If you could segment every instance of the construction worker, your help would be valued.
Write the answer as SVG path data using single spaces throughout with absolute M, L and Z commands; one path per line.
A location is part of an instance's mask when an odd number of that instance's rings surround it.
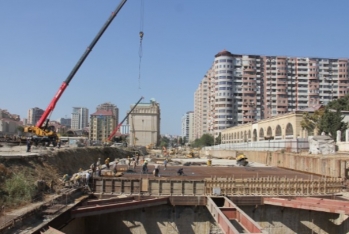
M 157 177 L 159 176 L 159 167 L 160 166 L 156 165 L 154 170 L 153 173 L 154 176 Z
M 183 168 L 180 168 L 177 172 L 178 175 L 180 176 L 184 175 Z
M 69 182 L 70 178 L 68 174 L 65 174 L 62 178 L 62 180 L 65 186 L 66 182 Z
M 73 177 L 73 181 L 75 186 L 79 187 L 81 183 L 81 175 L 79 173 L 75 174 L 75 176 Z
M 136 167 L 137 164 L 136 159 L 133 159 L 132 161 L 133 171 L 135 171 Z
M 96 175 L 100 176 L 101 172 L 101 166 L 100 159 L 99 157 L 96 163 L 96 167 L 95 169 L 96 171 Z
M 112 170 L 114 175 L 116 175 L 117 171 L 117 167 L 118 161 L 119 160 L 115 159 L 114 164 Z
M 108 157 L 105 161 L 105 164 L 108 170 L 110 169 L 110 165 L 109 164 L 110 160 Z
M 31 140 L 29 136 L 27 139 L 27 151 L 25 152 L 30 152 L 31 148 Z
M 139 159 L 140 157 L 138 153 L 136 153 L 136 165 L 139 165 Z
M 143 164 L 142 170 L 143 174 L 144 174 L 148 173 L 148 169 L 147 166 L 148 162 L 146 159 Z
M 164 163 L 164 170 L 166 170 L 168 161 L 166 158 L 163 163 Z
M 91 179 L 91 174 L 89 173 L 91 173 L 89 170 L 87 173 L 86 171 L 85 177 L 86 175 L 86 180 L 85 183 L 87 187 L 89 185 L 90 177 Z

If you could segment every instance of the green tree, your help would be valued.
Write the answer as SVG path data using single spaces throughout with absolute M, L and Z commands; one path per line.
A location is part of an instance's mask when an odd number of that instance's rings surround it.
M 215 144 L 217 145 L 221 144 L 221 133 L 219 133 L 218 137 L 215 138 Z
M 183 143 L 183 141 L 182 137 L 179 137 L 178 143 L 180 144 L 178 145 L 183 145 L 182 141 Z
M 192 145 L 193 147 L 197 147 L 212 146 L 214 143 L 213 136 L 209 134 L 205 134 L 200 138 L 195 140 Z
M 340 110 L 332 111 L 331 112 L 329 108 L 326 108 L 326 109 L 320 120 L 319 125 L 319 133 L 324 132 L 328 134 L 330 133 L 332 138 L 336 141 L 336 134 L 337 130 L 340 130 L 342 134 L 342 140 L 344 137 L 345 131 L 347 128 L 347 124 L 342 121 L 344 117 L 342 115 Z
M 342 111 L 348 111 L 349 109 L 349 94 L 347 94 L 347 95 L 339 99 L 334 100 L 328 103 L 323 114 L 320 119 L 319 122 L 318 129 L 319 127 L 319 133 L 324 132 L 328 134 L 330 133 L 333 139 L 336 140 L 336 134 L 337 130 L 340 130 L 342 134 L 341 138 L 343 139 L 345 134 L 345 131 L 348 127 L 347 123 L 343 123 L 343 118 L 344 118 L 341 112 Z
M 322 108 L 312 113 L 305 113 L 303 114 L 303 118 L 300 124 L 301 124 L 302 129 L 306 129 L 311 136 L 313 134 L 315 129 L 319 129 L 319 126 L 321 118 L 324 113 L 324 108 Z
M 160 142 L 160 147 L 161 147 L 165 146 L 167 149 L 168 145 L 169 147 L 170 139 L 164 136 L 162 136 Z

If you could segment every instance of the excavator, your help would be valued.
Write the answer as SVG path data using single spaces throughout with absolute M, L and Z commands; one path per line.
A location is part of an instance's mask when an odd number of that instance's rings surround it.
M 32 139 L 36 145 L 40 143 L 48 146 L 51 144 L 56 147 L 59 137 L 55 130 L 54 126 L 48 126 L 49 122 L 48 118 L 52 113 L 58 101 L 65 90 L 85 60 L 96 44 L 110 24 L 121 9 L 123 7 L 127 0 L 122 0 L 108 19 L 102 27 L 86 50 L 76 64 L 66 79 L 62 84 L 57 92 L 51 101 L 41 117 L 35 126 L 27 126 L 24 128 L 24 132 L 32 134 Z M 140 36 L 143 37 L 143 32 L 140 32 Z

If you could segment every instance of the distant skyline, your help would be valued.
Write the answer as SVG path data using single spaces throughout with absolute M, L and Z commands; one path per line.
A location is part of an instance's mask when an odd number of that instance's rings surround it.
M 257 0 L 238 1 L 234 0 L 144 0 L 144 24 L 143 55 L 139 80 L 139 60 L 140 0 L 128 0 L 81 67 L 57 104 L 50 119 L 55 120 L 61 118 L 70 117 L 74 106 L 85 106 L 92 113 L 100 103 L 111 102 L 120 109 L 119 116 L 122 120 L 131 106 L 143 95 L 143 102 L 149 102 L 152 97 L 161 105 L 161 134 L 181 135 L 181 118 L 185 113 L 194 109 L 194 93 L 203 77 L 214 61 L 214 55 L 225 49 L 234 54 L 251 54 L 306 57 L 335 58 L 347 58 L 349 54 L 349 33 L 347 29 L 349 18 L 349 1 L 345 0 L 330 1 L 320 0 L 269 1 Z M 59 88 L 97 33 L 121 0 L 89 1 L 76 0 L 46 1 L 0 1 L 0 32 L 0 78 L 2 85 L 0 108 L 25 118 L 30 108 L 38 107 L 45 110 Z

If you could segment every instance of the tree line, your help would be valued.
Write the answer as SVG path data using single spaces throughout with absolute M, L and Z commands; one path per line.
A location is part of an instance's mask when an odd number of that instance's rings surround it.
M 317 110 L 313 113 L 303 113 L 303 119 L 301 122 L 301 127 L 307 130 L 310 136 L 316 131 L 320 134 L 323 132 L 328 135 L 330 135 L 336 141 L 336 133 L 339 129 L 341 132 L 341 140 L 345 140 L 345 131 L 348 127 L 348 123 L 343 122 L 344 117 L 342 111 L 349 111 L 349 93 L 347 95 L 341 98 L 334 100 L 330 102 L 325 106 Z

